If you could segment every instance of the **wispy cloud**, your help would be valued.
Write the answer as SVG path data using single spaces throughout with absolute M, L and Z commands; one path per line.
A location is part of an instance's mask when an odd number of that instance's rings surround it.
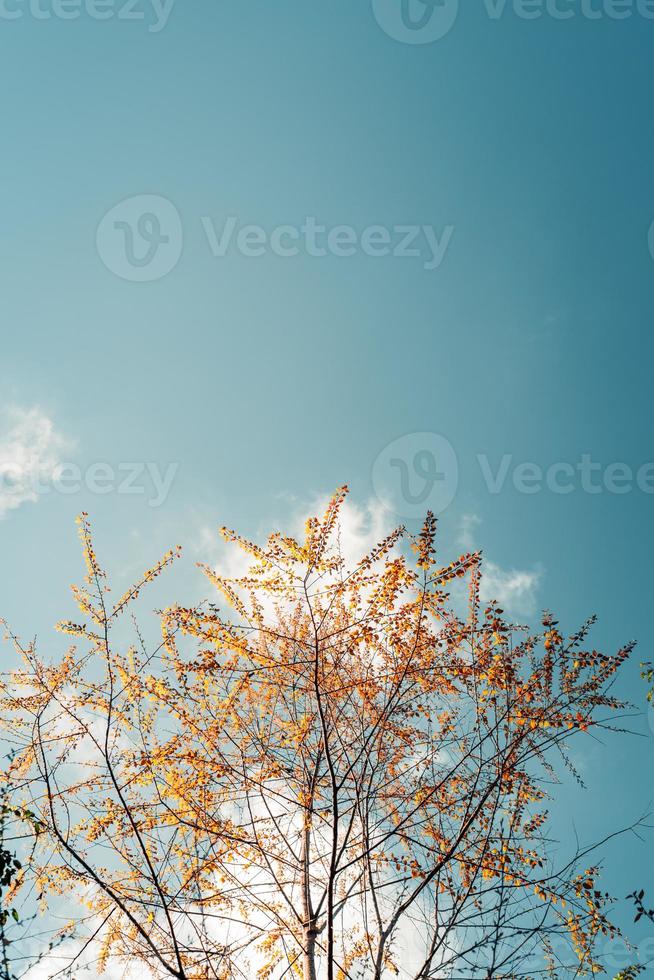
M 0 416 L 0 520 L 10 512 L 28 502 L 35 502 L 52 481 L 62 462 L 62 458 L 67 442 L 56 429 L 53 421 L 38 408 L 24 409 L 15 407 L 5 410 Z
M 474 529 L 482 523 L 480 518 L 475 514 L 463 514 L 460 523 L 460 527 L 459 540 L 462 547 L 469 551 L 476 550 L 474 534 Z
M 82 941 L 71 940 L 63 944 L 47 955 L 24 974 L 24 980 L 49 980 L 56 976 L 65 974 L 67 965 L 74 961 L 78 968 L 79 972 L 90 976 L 97 971 L 97 946 L 88 949 Z M 144 980 L 145 974 L 142 966 L 123 966 L 119 964 L 108 962 L 105 967 L 103 974 L 104 980 Z
M 531 570 L 505 569 L 493 561 L 484 559 L 480 594 L 482 601 L 487 602 L 494 599 L 506 610 L 517 615 L 532 616 L 537 610 L 537 595 L 543 573 L 542 567 L 538 566 Z M 482 521 L 476 514 L 468 513 L 461 518 L 459 529 L 459 543 L 467 550 L 476 550 L 479 545 L 475 537 L 475 529 L 481 525 Z
M 538 568 L 531 571 L 519 570 L 505 570 L 494 562 L 485 560 L 483 564 L 483 572 L 480 590 L 481 601 L 487 602 L 493 599 L 497 600 L 501 607 L 514 614 L 525 616 L 532 616 L 537 611 L 537 595 L 542 575 L 542 569 Z
M 396 523 L 391 512 L 376 497 L 360 503 L 347 499 L 340 511 L 339 547 L 348 567 L 353 567 L 367 552 L 390 532 Z M 537 598 L 544 570 L 538 565 L 530 570 L 506 569 L 491 560 L 484 559 L 481 592 L 482 601 L 497 600 L 506 611 L 519 616 L 531 616 L 538 610 Z M 198 557 L 214 567 L 219 574 L 229 578 L 246 574 L 251 558 L 232 545 L 225 545 L 214 530 L 203 527 L 199 531 L 193 550 Z M 303 525 L 308 516 L 324 513 L 329 497 L 315 498 L 311 506 L 294 501 L 290 514 L 285 521 L 276 522 L 282 527 L 286 526 L 302 541 Z M 462 517 L 459 527 L 458 541 L 462 548 L 469 551 L 477 549 L 479 545 L 474 530 L 483 522 L 475 513 L 469 513 Z
M 360 559 L 385 537 L 397 524 L 392 511 L 383 503 L 375 497 L 357 505 L 349 496 L 342 506 L 339 517 L 339 547 L 347 567 L 354 567 Z M 293 521 L 293 530 L 296 536 L 303 537 L 305 520 L 313 515 L 322 515 L 329 504 L 329 495 L 315 499 L 311 506 L 300 509 Z

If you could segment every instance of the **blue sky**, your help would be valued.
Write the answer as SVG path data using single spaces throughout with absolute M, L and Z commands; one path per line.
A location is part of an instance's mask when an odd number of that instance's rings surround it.
M 165 593 L 190 591 L 206 530 L 225 523 L 256 534 L 347 481 L 360 508 L 382 494 L 400 519 L 414 520 L 413 503 L 430 480 L 434 433 L 447 456 L 424 506 L 442 504 L 443 548 L 450 554 L 471 540 L 488 554 L 498 586 L 521 613 L 548 605 L 571 631 L 592 611 L 600 615 L 596 644 L 609 648 L 636 636 L 640 653 L 625 672 L 622 690 L 645 711 L 637 660 L 650 658 L 653 635 L 649 606 L 654 496 L 651 385 L 654 262 L 647 240 L 654 217 L 654 140 L 650 131 L 653 12 L 646 0 L 548 0 L 548 4 L 453 3 L 433 13 L 425 30 L 456 18 L 442 38 L 433 41 L 401 25 L 399 0 L 320 3 L 177 0 L 167 12 L 149 0 L 106 0 L 101 21 L 91 1 L 9 0 L 0 5 L 0 63 L 3 76 L 2 235 L 2 463 L 24 445 L 37 445 L 46 472 L 64 461 L 79 469 L 80 491 L 40 493 L 32 503 L 5 480 L 0 498 L 1 611 L 22 634 L 39 633 L 43 646 L 59 643 L 48 626 L 70 610 L 67 588 L 81 568 L 72 518 L 86 508 L 97 526 L 101 551 L 119 576 L 179 541 L 190 555 Z M 569 791 L 570 818 L 586 841 L 641 815 L 652 799 L 652 734 L 645 712 L 629 724 L 639 734 L 587 745 L 582 759 L 588 792 Z M 644 873 L 650 846 L 625 840 L 608 853 L 606 883 L 620 895 L 649 883 Z M 128 463 L 139 467 L 140 494 L 117 492 Z M 148 472 L 175 474 L 160 507 Z M 100 462 L 107 494 L 88 491 L 89 468 Z M 430 10 L 413 0 L 408 9 L 416 21 Z M 126 258 L 127 235 L 132 234 L 137 264 Z M 410 500 L 401 489 L 402 460 L 410 483 Z M 637 943 L 652 938 L 641 924 L 632 934 Z M 313 241 L 307 226 L 325 228 Z

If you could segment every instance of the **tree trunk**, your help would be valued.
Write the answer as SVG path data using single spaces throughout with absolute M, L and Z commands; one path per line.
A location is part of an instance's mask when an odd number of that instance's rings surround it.
M 312 827 L 311 812 L 306 813 L 302 849 L 302 908 L 304 927 L 302 965 L 303 963 L 303 980 L 317 980 L 316 963 L 316 948 L 317 926 L 313 910 L 311 895 L 310 866 L 311 832 Z
M 303 980 L 317 980 L 316 963 L 316 934 L 315 929 L 310 928 L 305 931 L 304 942 L 303 965 Z

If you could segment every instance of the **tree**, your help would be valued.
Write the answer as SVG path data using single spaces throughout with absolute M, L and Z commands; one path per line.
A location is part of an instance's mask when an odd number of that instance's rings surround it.
M 0 897 L 4 896 L 4 890 L 10 888 L 17 874 L 21 869 L 21 863 L 13 849 L 7 846 L 6 840 L 12 821 L 12 817 L 20 817 L 20 811 L 14 811 L 7 805 L 4 793 L 0 802 Z M 18 922 L 20 917 L 16 908 L 3 906 L 0 910 L 0 979 L 5 980 L 12 980 L 13 976 L 10 964 L 10 951 L 11 940 L 8 935 L 8 926 L 11 921 Z
M 627 896 L 627 899 L 633 901 L 635 908 L 635 913 L 634 922 L 637 922 L 644 917 L 654 923 L 654 908 L 648 908 L 644 901 L 645 897 L 645 890 L 639 889 Z M 641 663 L 641 676 L 650 686 L 647 695 L 647 700 L 650 705 L 654 704 L 654 668 L 650 662 Z M 621 980 L 620 976 L 617 980 Z M 631 980 L 628 976 L 627 980 Z
M 611 713 L 622 707 L 609 690 L 630 646 L 609 657 L 585 646 L 592 620 L 567 639 L 550 613 L 536 635 L 510 623 L 496 602 L 480 607 L 481 555 L 468 553 L 442 568 L 436 558 L 436 521 L 431 514 L 417 536 L 398 528 L 350 568 L 340 548 L 339 516 L 348 488 L 340 489 L 322 517 L 308 520 L 303 541 L 274 532 L 263 547 L 223 528 L 224 539 L 242 549 L 252 564 L 244 575 L 228 579 L 202 566 L 218 596 L 194 609 L 174 605 L 161 613 L 162 641 L 148 647 L 135 624 L 132 644 L 123 617 L 142 589 L 174 561 L 179 551 L 170 552 L 114 605 L 94 550 L 87 516 L 79 522 L 88 575 L 74 593 L 85 621 L 59 624 L 76 644 L 50 665 L 13 636 L 24 664 L 3 687 L 0 711 L 17 753 L 11 777 L 45 828 L 28 874 L 53 902 L 74 890 L 88 910 L 73 917 L 78 933 L 86 936 L 77 962 L 91 955 L 97 973 L 111 960 L 182 980 L 241 977 L 364 978 L 519 978 L 565 969 L 580 977 L 601 969 L 595 943 L 617 933 L 607 915 L 610 898 L 596 886 L 597 871 L 583 850 L 555 867 L 547 836 L 547 789 L 561 765 L 572 768 L 566 743 L 581 733 L 606 727 Z
M 30 858 L 34 848 L 34 843 L 43 828 L 33 812 L 22 807 L 12 805 L 9 799 L 11 787 L 6 782 L 0 789 L 0 980 L 16 980 L 40 960 L 40 952 L 31 957 L 24 952 L 16 958 L 13 954 L 15 946 L 25 943 L 27 922 L 22 919 L 16 906 L 11 903 L 18 877 L 22 870 L 22 864 L 16 853 L 17 847 L 21 846 Z

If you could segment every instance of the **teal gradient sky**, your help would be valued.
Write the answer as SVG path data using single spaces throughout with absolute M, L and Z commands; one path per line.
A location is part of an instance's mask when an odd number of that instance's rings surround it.
M 408 433 L 439 432 L 453 445 L 460 466 L 457 493 L 441 519 L 446 555 L 461 549 L 461 521 L 475 514 L 474 542 L 503 570 L 540 570 L 536 604 L 552 608 L 569 631 L 597 611 L 596 645 L 610 649 L 635 636 L 640 644 L 619 688 L 641 711 L 628 725 L 637 735 L 588 742 L 578 756 L 589 791 L 566 790 L 565 832 L 589 841 L 640 817 L 654 797 L 653 737 L 637 663 L 652 656 L 651 593 L 654 495 L 642 492 L 588 494 L 578 483 L 570 494 L 517 492 L 510 478 L 500 493 L 489 493 L 476 457 L 484 453 L 495 470 L 506 453 L 517 463 L 577 463 L 585 453 L 602 465 L 654 463 L 651 404 L 654 307 L 654 263 L 647 244 L 654 213 L 654 140 L 652 129 L 654 19 L 584 18 L 579 3 L 571 20 L 522 19 L 510 5 L 493 21 L 482 2 L 466 3 L 448 36 L 429 44 L 402 44 L 380 29 L 369 1 L 178 0 L 164 29 L 151 33 L 145 20 L 37 20 L 25 5 L 22 18 L 0 21 L 2 92 L 2 405 L 39 409 L 72 444 L 63 455 L 83 467 L 97 461 L 179 463 L 172 491 L 159 509 L 137 495 L 51 494 L 9 512 L 0 523 L 0 611 L 19 632 L 61 646 L 48 625 L 72 611 L 66 587 L 82 571 L 72 518 L 86 508 L 98 529 L 99 549 L 116 572 L 145 564 L 170 544 L 189 545 L 190 558 L 160 595 L 172 599 L 195 587 L 192 564 L 204 528 L 230 524 L 254 535 L 346 481 L 360 506 L 374 496 L 373 464 L 386 445 Z M 309 215 L 327 226 L 453 225 L 455 230 L 441 266 L 429 272 L 417 258 L 342 256 L 211 255 L 201 218 L 221 227 L 230 214 L 242 224 L 300 226 Z M 132 282 L 113 275 L 97 252 L 95 231 L 109 208 L 134 195 L 162 195 L 181 215 L 184 245 L 176 268 L 156 282 Z M 654 891 L 651 830 L 643 843 L 626 838 L 607 851 L 605 885 L 621 896 L 639 886 Z M 642 923 L 630 932 L 637 943 L 654 935 Z

